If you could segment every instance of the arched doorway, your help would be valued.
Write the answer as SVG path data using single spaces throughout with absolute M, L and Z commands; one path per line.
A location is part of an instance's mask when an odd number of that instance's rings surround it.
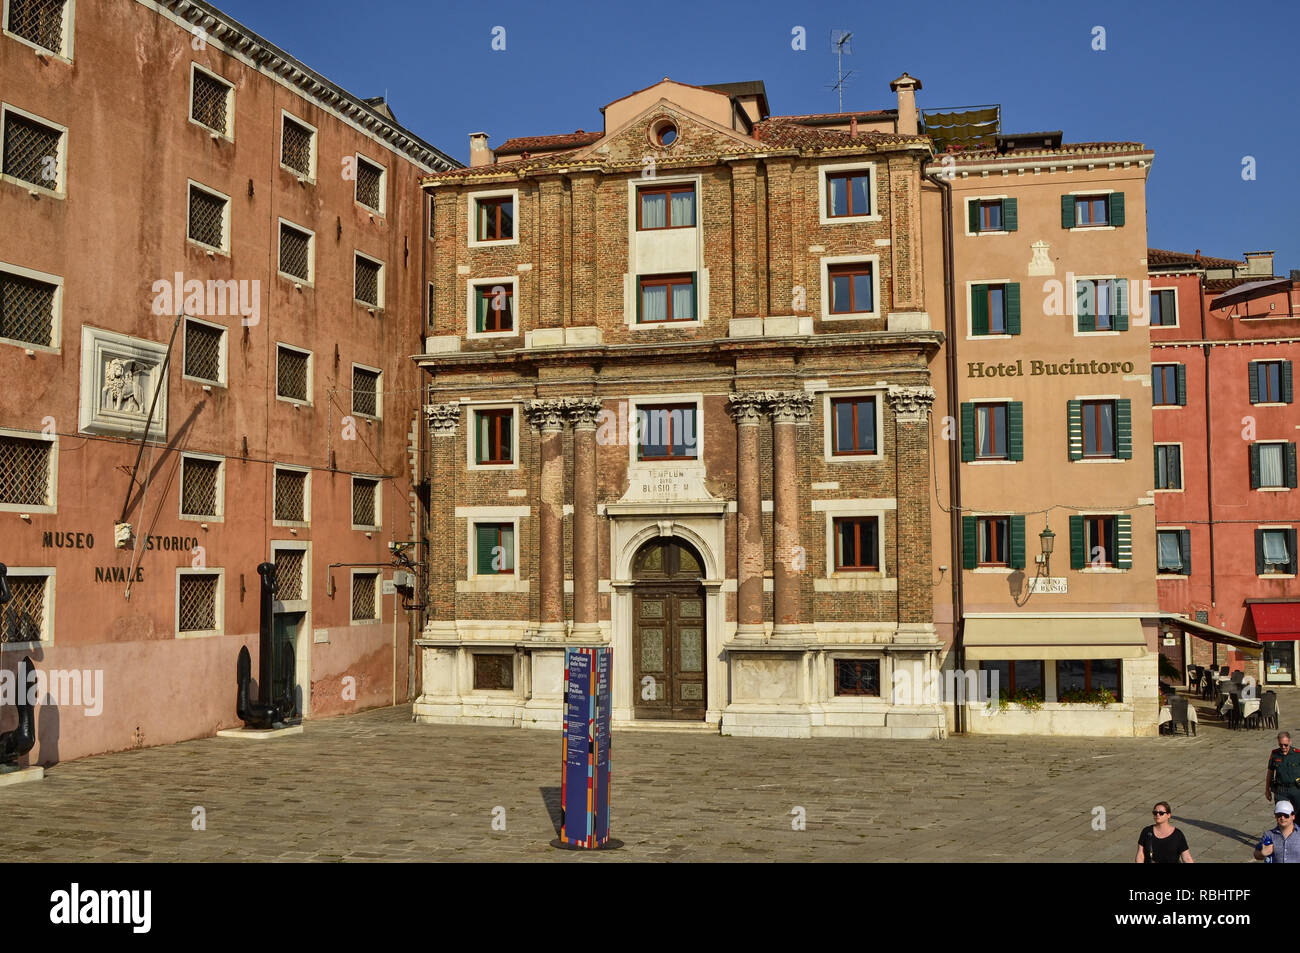
M 705 592 L 702 584 L 703 562 L 695 549 L 679 539 L 665 537 L 649 541 L 638 550 L 632 560 L 633 596 L 633 617 L 632 636 L 634 712 L 638 719 L 704 720 L 707 706 Z

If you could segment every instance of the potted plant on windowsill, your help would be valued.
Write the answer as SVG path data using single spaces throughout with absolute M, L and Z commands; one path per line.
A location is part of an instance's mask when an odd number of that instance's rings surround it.
M 1113 692 L 1106 688 L 1088 690 L 1080 689 L 1070 690 L 1059 694 L 1059 702 L 1066 704 L 1093 705 L 1103 708 L 1111 704 L 1116 704 L 1117 700 Z
M 1010 694 L 1003 692 L 999 693 L 998 707 L 1000 711 L 1006 711 L 1010 706 L 1015 705 L 1026 711 L 1037 711 L 1042 709 L 1043 699 L 1041 691 L 1025 689 Z

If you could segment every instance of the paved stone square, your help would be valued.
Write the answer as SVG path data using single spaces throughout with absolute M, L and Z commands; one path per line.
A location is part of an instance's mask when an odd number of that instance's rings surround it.
M 466 860 L 471 861 L 779 860 L 784 861 L 1130 861 L 1154 800 L 1169 800 L 1197 861 L 1249 862 L 1251 841 L 1272 823 L 1263 795 L 1264 766 L 1273 741 L 1271 730 L 1233 731 L 1203 720 L 1199 736 L 1139 739 L 951 738 L 941 741 L 798 740 L 731 738 L 702 733 L 622 732 L 614 734 L 613 835 L 625 845 L 617 851 L 580 855 L 551 849 L 559 803 L 560 737 L 557 732 L 414 724 L 406 706 L 307 723 L 304 735 L 267 742 L 216 738 L 88 758 L 53 766 L 41 782 L 0 788 L 0 861 Z M 194 807 L 206 809 L 206 830 L 192 830 Z M 1282 712 L 1293 711 L 1300 692 L 1282 692 Z M 505 808 L 506 831 L 492 830 L 493 811 Z M 796 806 L 806 812 L 806 830 L 792 830 Z M 1105 831 L 1092 829 L 1096 807 L 1105 808 Z

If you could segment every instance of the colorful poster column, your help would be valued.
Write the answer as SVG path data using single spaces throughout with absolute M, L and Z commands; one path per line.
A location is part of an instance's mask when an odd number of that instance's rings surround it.
M 560 841 L 565 847 L 593 849 L 604 846 L 609 839 L 609 805 L 611 762 L 611 679 L 612 651 L 608 646 L 587 648 L 567 648 L 565 658 L 565 722 L 562 741 L 563 753 Z

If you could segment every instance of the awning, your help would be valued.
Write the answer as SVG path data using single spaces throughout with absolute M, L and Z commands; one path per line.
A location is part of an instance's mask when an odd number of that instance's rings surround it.
M 1256 633 L 1260 641 L 1283 641 L 1300 640 L 1300 602 L 1248 603 Z
M 1262 652 L 1262 646 L 1257 642 L 1247 637 L 1181 616 L 1167 615 L 1163 620 L 1168 624 L 1205 641 L 1226 645 L 1256 653 Z
M 1137 658 L 1147 655 L 1149 651 L 1140 620 L 1135 618 L 969 618 L 965 620 L 963 641 L 967 660 L 1047 660 Z
M 1288 291 L 1291 285 L 1291 280 L 1287 278 L 1270 278 L 1270 279 L 1248 282 L 1240 285 L 1228 292 L 1212 300 L 1210 304 L 1211 310 L 1217 310 L 1255 298 Z

